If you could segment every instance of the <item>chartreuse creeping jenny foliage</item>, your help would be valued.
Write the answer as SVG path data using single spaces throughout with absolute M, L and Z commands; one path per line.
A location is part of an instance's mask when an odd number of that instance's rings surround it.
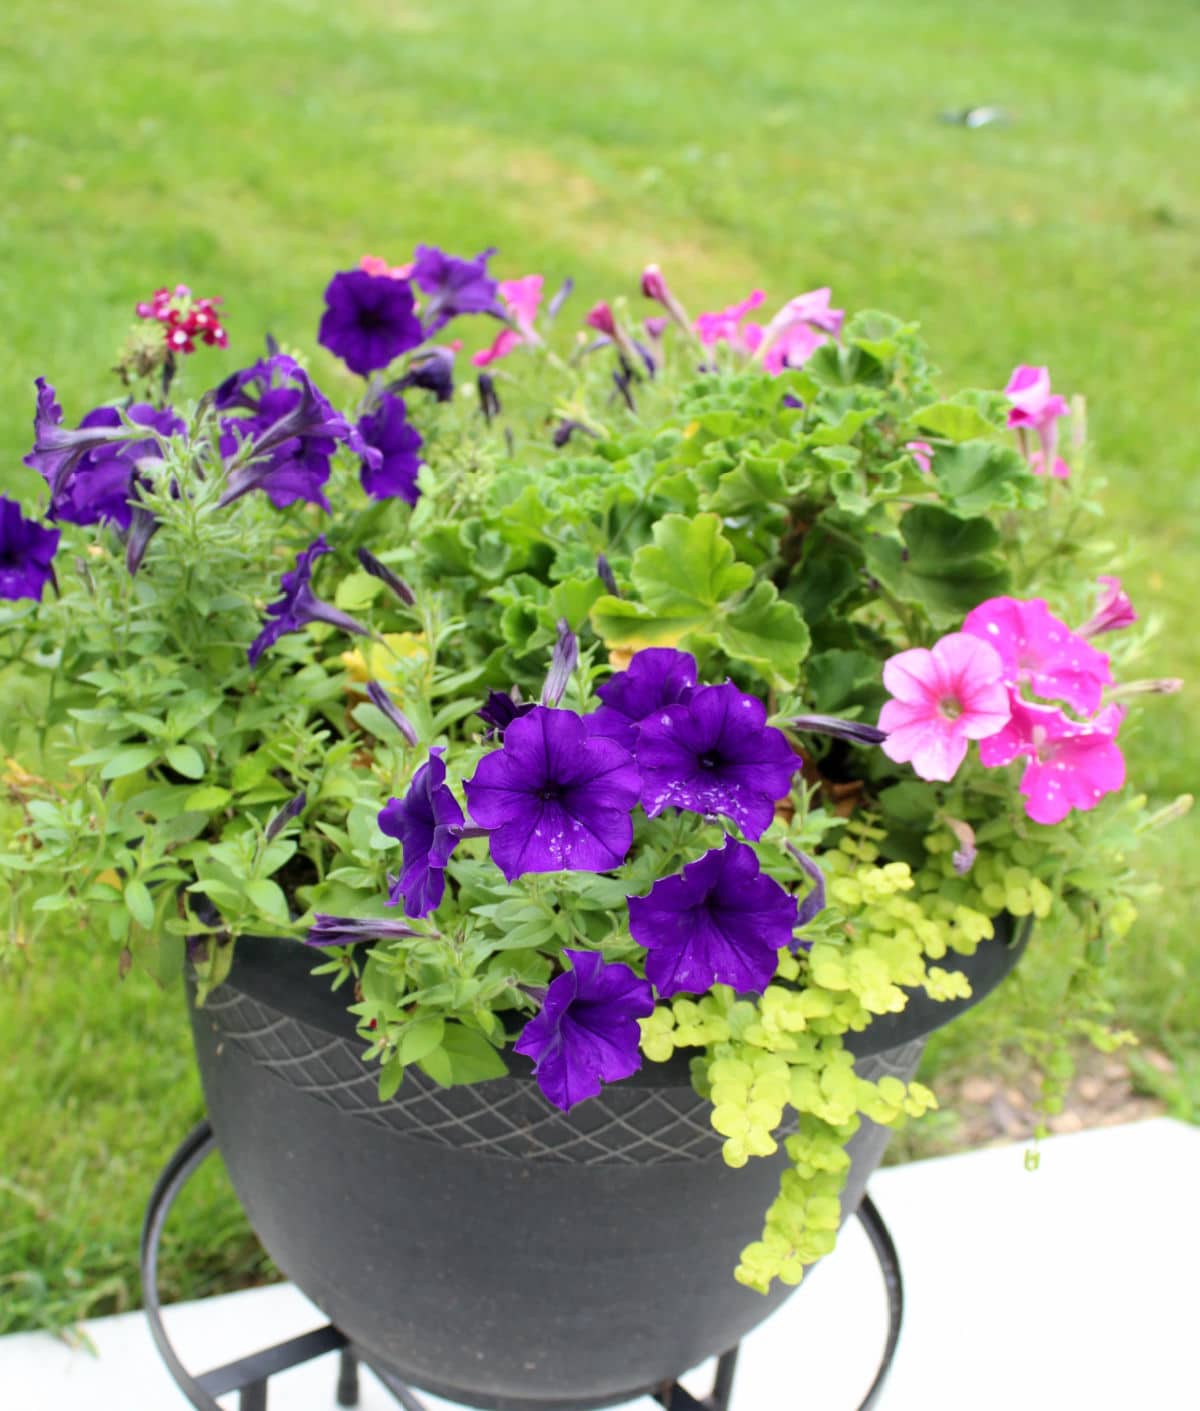
M 155 309 L 194 308 L 186 290 L 145 305 L 165 342 L 139 332 L 119 366 L 132 395 L 66 426 L 52 387 L 39 381 L 32 465 L 46 478 L 47 503 L 0 517 L 0 620 L 7 646 L 5 752 L 45 761 L 44 776 L 12 764 L 6 779 L 22 820 L 0 861 L 19 880 L 33 926 L 79 919 L 128 966 L 148 956 L 165 979 L 188 954 L 202 998 L 227 975 L 235 939 L 269 931 L 325 948 L 319 968 L 345 989 L 387 1099 L 413 1066 L 443 1085 L 502 1076 L 510 1049 L 527 1056 L 548 1099 L 566 1109 L 640 1067 L 686 1050 L 732 1166 L 786 1148 L 791 1164 L 736 1277 L 755 1289 L 790 1280 L 834 1244 L 848 1140 L 863 1117 L 892 1125 L 934 1104 L 921 1084 L 859 1078 L 843 1038 L 904 1007 L 911 989 L 945 1000 L 970 992 L 953 959 L 992 943 L 994 916 L 1053 918 L 1071 1006 L 1043 1043 L 1052 1106 L 1069 1034 L 1110 1042 L 1094 976 L 1107 938 L 1128 928 L 1139 889 L 1123 858 L 1148 819 L 1124 784 L 1116 732 L 1147 683 L 1114 684 L 1135 616 L 1116 579 L 1104 577 L 1098 606 L 1084 528 L 1094 513 L 1081 439 L 1057 437 L 1067 405 L 1042 369 L 1018 368 L 1006 391 L 938 396 L 916 326 L 873 311 L 844 321 L 823 290 L 789 301 L 766 326 L 747 322 L 761 295 L 692 321 L 656 269 L 642 280 L 655 319 L 597 304 L 571 342 L 561 291 L 542 311 L 542 277 L 496 282 L 485 254 L 463 260 L 422 245 L 409 266 L 373 259 L 331 281 L 319 339 L 362 378 L 357 405 L 337 413 L 296 353 L 276 349 L 197 400 L 168 400 L 184 347 Z M 469 381 L 438 334 L 450 320 L 482 315 L 500 328 Z

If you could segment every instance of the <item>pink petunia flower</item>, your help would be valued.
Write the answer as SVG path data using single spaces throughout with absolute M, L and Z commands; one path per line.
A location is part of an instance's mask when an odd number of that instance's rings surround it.
M 932 459 L 934 454 L 934 447 L 925 441 L 915 440 L 906 443 L 905 448 L 911 455 L 920 470 L 927 473 L 931 470 Z
M 1094 808 L 1105 794 L 1121 789 L 1125 780 L 1125 762 L 1114 740 L 1124 715 L 1124 708 L 1112 703 L 1087 723 L 1070 720 L 1056 707 L 1023 701 L 1013 691 L 1010 719 L 1003 729 L 980 744 L 980 761 L 987 767 L 1001 767 L 1022 756 L 1028 760 L 1019 787 L 1026 800 L 1026 814 L 1036 822 L 1049 825 L 1062 821 L 1073 809 L 1084 811 Z
M 980 604 L 967 615 L 962 630 L 991 644 L 1003 659 L 1005 683 L 1014 688 L 1027 682 L 1036 695 L 1063 701 L 1080 713 L 1089 714 L 1098 708 L 1104 687 L 1113 683 L 1108 656 L 1091 646 L 1052 614 L 1042 598 L 1024 601 L 1008 597 L 997 597 Z
M 765 302 L 765 291 L 753 290 L 745 299 L 720 311 L 699 314 L 693 326 L 701 344 L 711 347 L 719 342 L 726 342 L 739 351 L 752 354 L 762 341 L 763 331 L 761 325 L 752 322 L 743 324 L 744 317 Z
M 878 726 L 888 733 L 880 748 L 896 762 L 910 762 L 917 775 L 928 780 L 950 781 L 963 761 L 970 739 L 983 740 L 1005 728 L 1010 712 L 1009 694 L 1003 682 L 1004 666 L 999 654 L 984 641 L 964 633 L 952 633 L 939 640 L 932 649 L 915 648 L 893 655 L 883 666 L 883 682 L 894 698 L 884 704 Z
M 1016 430 L 1022 451 L 1035 474 L 1051 474 L 1054 478 L 1066 479 L 1070 468 L 1057 454 L 1057 420 L 1068 413 L 1066 398 L 1052 393 L 1048 368 L 1019 364 L 1011 375 L 1005 391 L 1012 405 L 1007 422 L 1008 426 Z M 1036 432 L 1040 445 L 1040 451 L 1030 451 L 1029 431 Z
M 381 257 L 370 255 L 363 255 L 360 260 L 360 269 L 373 276 L 397 279 L 407 279 L 412 271 L 412 263 L 391 267 L 386 260 Z
M 505 356 L 524 341 L 516 329 L 504 328 L 496 336 L 491 345 L 474 353 L 471 357 L 472 366 L 485 367 Z
M 1106 632 L 1125 628 L 1137 621 L 1138 617 L 1118 578 L 1103 575 L 1098 577 L 1101 590 L 1094 613 L 1078 631 L 1080 637 L 1087 638 Z
M 544 285 L 544 275 L 531 274 L 519 279 L 503 281 L 498 284 L 498 292 L 509 314 L 513 319 L 523 336 L 528 337 L 533 334 L 533 328 L 540 304 Z
M 827 286 L 799 295 L 788 301 L 771 320 L 763 332 L 760 351 L 765 369 L 774 375 L 786 368 L 801 366 L 819 346 L 840 332 L 844 318 L 844 310 L 830 308 L 831 291 Z

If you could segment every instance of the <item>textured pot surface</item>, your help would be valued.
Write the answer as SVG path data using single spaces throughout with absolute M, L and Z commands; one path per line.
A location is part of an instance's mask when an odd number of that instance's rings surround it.
M 396 1097 L 382 1105 L 343 999 L 309 976 L 314 957 L 296 944 L 257 938 L 240 942 L 231 977 L 191 1016 L 209 1114 L 233 1183 L 253 1226 L 279 1267 L 373 1360 L 420 1388 L 493 1411 L 582 1411 L 634 1397 L 735 1344 L 793 1291 L 779 1288 L 765 1298 L 736 1284 L 731 1273 L 743 1246 L 758 1236 L 785 1156 L 755 1160 L 739 1171 L 725 1166 L 706 1102 L 690 1089 L 685 1062 L 650 1066 L 565 1115 L 548 1104 L 526 1072 L 446 1091 L 411 1069 Z M 852 1037 L 888 1045 L 857 1061 L 863 1076 L 912 1075 L 924 1036 L 910 1024 Z M 866 1121 L 854 1139 L 843 1214 L 854 1211 L 891 1133 Z M 994 948 L 1007 974 L 1020 947 L 993 943 Z

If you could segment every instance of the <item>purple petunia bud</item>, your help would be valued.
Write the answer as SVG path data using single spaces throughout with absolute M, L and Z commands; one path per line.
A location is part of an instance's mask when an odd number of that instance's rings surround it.
M 126 567 L 131 577 L 136 575 L 143 560 L 151 538 L 161 526 L 158 518 L 147 509 L 139 504 L 134 505 L 126 545 Z
M 419 737 L 413 724 L 396 706 L 386 691 L 379 683 L 372 681 L 367 683 L 366 693 L 371 703 L 382 712 L 411 745 L 417 745 Z
M 644 297 L 655 300 L 667 309 L 674 321 L 686 330 L 691 332 L 691 322 L 684 308 L 669 288 L 657 264 L 647 265 L 642 275 L 641 288 Z
M 599 301 L 585 316 L 584 321 L 586 325 L 595 329 L 613 339 L 617 338 L 617 330 L 615 320 L 610 306 L 605 301 Z
M 636 404 L 632 391 L 630 377 L 620 370 L 614 370 L 612 377 L 617 390 L 630 412 L 636 412 Z
M 790 718 L 789 725 L 798 732 L 825 734 L 859 745 L 877 745 L 887 738 L 887 732 L 870 724 L 817 714 L 810 714 Z
M 369 574 L 383 582 L 406 607 L 415 604 L 415 597 L 410 587 L 369 551 L 364 547 L 360 547 L 357 552 L 358 559 L 363 569 Z
M 490 691 L 484 705 L 475 713 L 489 726 L 488 737 L 503 732 L 512 721 L 534 709 L 534 702 L 521 702 L 519 689 L 513 686 L 511 694 L 496 690 Z
M 502 408 L 492 375 L 486 372 L 480 372 L 477 379 L 481 409 L 488 423 L 501 413 Z
M 288 822 L 297 817 L 303 810 L 306 805 L 307 799 L 306 792 L 302 791 L 277 812 L 267 825 L 265 832 L 265 837 L 268 842 L 272 840 L 281 832 Z
M 380 940 L 401 939 L 419 936 L 436 936 L 437 932 L 419 932 L 401 922 L 384 919 L 366 919 L 345 917 L 316 913 L 311 926 L 304 939 L 306 944 L 317 947 L 337 945 L 351 945 Z
M 605 555 L 599 554 L 596 561 L 596 572 L 606 590 L 611 596 L 620 598 L 621 594 L 610 564 Z
M 557 639 L 548 673 L 540 697 L 542 706 L 557 706 L 561 701 L 571 676 L 578 664 L 578 646 L 576 637 L 565 618 L 560 618 L 557 623 Z
M 564 280 L 557 292 L 551 297 L 546 310 L 546 319 L 551 320 L 557 317 L 567 299 L 574 290 L 574 280 L 568 276 Z
M 552 439 L 555 448 L 561 448 L 567 444 L 576 431 L 599 440 L 599 433 L 580 421 L 569 419 L 564 419 L 559 422 L 554 431 Z
M 790 843 L 786 847 L 813 883 L 813 887 L 800 904 L 798 911 L 796 925 L 800 928 L 810 923 L 826 906 L 826 888 L 824 872 L 816 861 Z
M 452 400 L 454 391 L 453 373 L 455 358 L 454 349 L 439 344 L 412 362 L 404 375 L 387 386 L 387 392 L 399 392 L 409 387 L 414 387 L 431 392 L 439 403 Z

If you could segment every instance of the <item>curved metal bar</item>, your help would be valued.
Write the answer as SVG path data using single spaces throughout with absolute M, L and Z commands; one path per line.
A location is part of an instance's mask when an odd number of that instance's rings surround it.
M 877 1404 L 877 1400 L 892 1366 L 900 1335 L 904 1308 L 903 1284 L 898 1255 L 890 1233 L 877 1208 L 865 1192 L 856 1213 L 877 1257 L 883 1277 L 888 1300 L 888 1330 L 883 1353 L 876 1375 L 864 1400 L 860 1403 L 858 1411 L 868 1411 Z

